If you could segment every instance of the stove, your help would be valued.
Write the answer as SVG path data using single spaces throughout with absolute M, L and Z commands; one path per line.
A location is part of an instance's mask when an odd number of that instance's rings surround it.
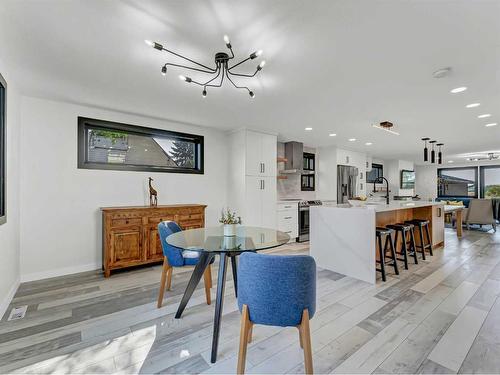
M 322 202 L 319 200 L 311 200 L 309 201 L 300 201 L 298 204 L 299 216 L 298 214 L 299 220 L 299 233 L 298 242 L 304 242 L 309 240 L 309 210 L 310 206 L 322 205 Z
M 316 205 L 322 205 L 322 202 L 319 200 L 310 200 L 308 201 L 300 201 L 299 203 L 299 207 L 308 207 Z

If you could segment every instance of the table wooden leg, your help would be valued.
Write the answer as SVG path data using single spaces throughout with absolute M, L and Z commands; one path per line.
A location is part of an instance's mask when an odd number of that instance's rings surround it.
M 462 210 L 457 210 L 456 213 L 456 221 L 457 233 L 457 237 L 462 237 L 462 224 L 463 226 L 462 219 Z

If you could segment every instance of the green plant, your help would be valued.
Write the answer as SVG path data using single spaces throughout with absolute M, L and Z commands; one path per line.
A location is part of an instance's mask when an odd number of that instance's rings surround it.
M 241 224 L 242 222 L 241 218 L 240 216 L 236 216 L 236 212 L 232 211 L 231 212 L 229 208 L 227 208 L 225 212 L 223 208 L 221 211 L 221 216 L 219 220 L 220 223 L 225 225 L 228 224 Z

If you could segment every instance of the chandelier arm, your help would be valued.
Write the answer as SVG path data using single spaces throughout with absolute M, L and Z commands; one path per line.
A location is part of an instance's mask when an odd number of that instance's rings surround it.
M 234 76 L 250 77 L 254 77 L 258 72 L 260 70 L 256 70 L 253 75 L 245 74 L 233 73 L 229 71 L 227 72 L 230 74 Z
M 224 74 L 222 74 L 221 80 L 219 84 L 215 85 L 206 83 L 202 83 L 192 80 L 191 83 L 197 84 L 197 85 L 205 87 L 221 87 L 224 80 Z
M 217 71 L 216 70 L 216 69 L 211 68 L 186 57 L 174 52 L 163 47 L 162 46 L 162 50 L 174 55 L 181 58 L 186 60 L 190 62 L 205 68 L 213 72 Z
M 171 63 L 166 63 L 165 66 L 171 66 L 184 68 L 201 72 L 212 74 L 213 74 L 218 70 L 210 71 L 204 70 L 192 67 L 182 65 Z
M 233 59 L 235 57 L 234 53 L 232 49 L 232 47 L 230 48 L 229 49 L 231 53 L 231 57 L 229 57 L 229 59 Z
M 244 86 L 237 86 L 232 80 L 229 76 L 228 74 L 227 76 L 228 80 L 232 83 L 235 88 L 242 89 L 246 89 L 250 94 L 251 90 L 248 87 Z
M 208 85 L 208 84 L 216 79 L 220 76 L 221 70 L 219 67 L 217 75 L 213 78 L 203 84 L 204 86 Z
M 251 59 L 251 57 L 249 57 L 232 66 L 228 68 L 228 71 L 236 67 L 237 66 L 238 66 Z

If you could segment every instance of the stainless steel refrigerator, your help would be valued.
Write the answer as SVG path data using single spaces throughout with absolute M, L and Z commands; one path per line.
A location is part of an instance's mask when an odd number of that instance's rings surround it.
M 347 200 L 357 196 L 357 188 L 358 168 L 349 166 L 339 165 L 337 167 L 337 203 L 348 203 Z

